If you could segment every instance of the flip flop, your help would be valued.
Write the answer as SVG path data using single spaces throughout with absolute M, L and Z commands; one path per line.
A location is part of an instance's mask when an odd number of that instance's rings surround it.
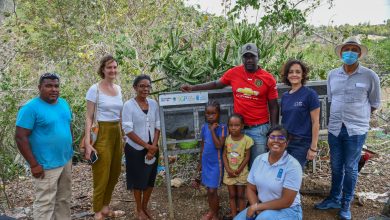
M 125 214 L 125 212 L 121 210 L 110 210 L 107 215 L 107 217 L 114 218 L 123 217 Z
M 100 214 L 100 217 L 96 217 L 96 216 L 95 214 L 93 219 L 96 220 L 104 220 L 105 218 L 106 217 L 102 214 Z

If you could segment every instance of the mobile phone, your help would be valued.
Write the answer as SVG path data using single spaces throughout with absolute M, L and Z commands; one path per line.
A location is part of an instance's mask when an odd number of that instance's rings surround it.
M 92 151 L 90 156 L 90 160 L 88 160 L 89 164 L 94 164 L 98 159 L 98 157 L 95 151 Z

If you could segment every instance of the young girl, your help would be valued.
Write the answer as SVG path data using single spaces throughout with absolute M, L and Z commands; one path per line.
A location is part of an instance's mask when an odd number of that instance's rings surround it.
M 202 220 L 218 220 L 219 199 L 218 197 L 217 190 L 221 183 L 223 175 L 223 166 L 222 155 L 224 143 L 227 131 L 226 126 L 218 123 L 220 114 L 220 106 L 218 102 L 214 101 L 207 104 L 205 111 L 206 123 L 202 126 L 201 135 L 202 138 L 201 145 L 202 146 L 200 155 L 201 157 L 201 162 L 202 174 L 201 176 L 202 184 L 207 187 L 207 192 L 209 207 L 209 212 L 202 217 Z
M 231 212 L 230 216 L 227 216 L 223 219 L 232 219 L 237 213 L 237 207 L 240 212 L 245 208 L 246 204 L 245 193 L 245 189 L 247 181 L 248 171 L 248 163 L 250 159 L 250 149 L 254 143 L 253 139 L 246 135 L 241 132 L 244 126 L 244 122 L 242 116 L 238 114 L 234 114 L 230 116 L 228 123 L 229 135 L 226 139 L 225 146 L 223 153 L 223 157 L 225 168 L 225 172 L 224 176 L 223 183 L 227 185 L 229 193 L 229 199 Z

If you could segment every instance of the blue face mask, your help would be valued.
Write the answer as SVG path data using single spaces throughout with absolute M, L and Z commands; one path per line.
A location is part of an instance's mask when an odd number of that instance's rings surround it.
M 350 65 L 354 64 L 358 59 L 358 55 L 360 55 L 356 52 L 350 51 L 344 51 L 346 52 L 342 52 L 342 60 L 345 64 Z

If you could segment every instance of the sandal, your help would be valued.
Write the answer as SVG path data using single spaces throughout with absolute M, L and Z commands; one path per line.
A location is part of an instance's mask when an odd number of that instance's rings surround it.
M 117 210 L 113 211 L 115 210 L 110 210 L 106 216 L 110 218 L 116 218 L 123 217 L 125 214 L 125 212 L 121 210 Z
M 100 217 L 97 217 L 96 214 L 96 212 L 93 219 L 96 220 L 104 220 L 105 218 L 105 216 L 101 213 L 100 212 Z

